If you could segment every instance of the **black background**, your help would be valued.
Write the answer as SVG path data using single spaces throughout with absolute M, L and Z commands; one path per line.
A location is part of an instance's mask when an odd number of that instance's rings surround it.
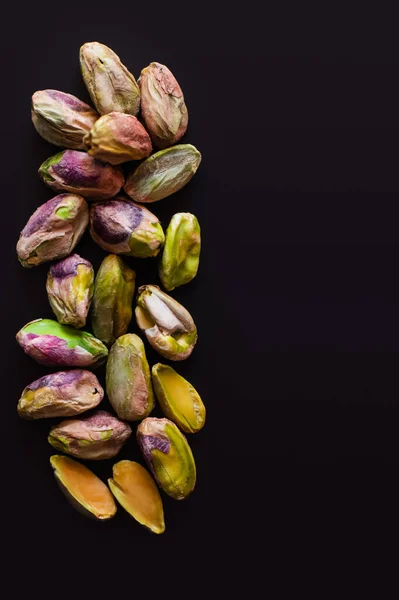
M 356 541 L 366 543 L 372 531 L 393 535 L 399 462 L 398 369 L 399 336 L 398 217 L 399 50 L 393 16 L 383 11 L 337 11 L 324 2 L 320 8 L 279 4 L 280 10 L 240 6 L 169 4 L 137 5 L 119 2 L 113 6 L 44 3 L 23 8 L 8 6 L 2 29 L 2 157 L 1 302 L 2 330 L 1 427 L 4 522 L 12 527 L 4 543 L 15 565 L 23 563 L 28 582 L 48 582 L 64 564 L 71 577 L 80 570 L 105 585 L 133 584 L 147 566 L 154 570 L 149 585 L 159 579 L 172 585 L 178 574 L 189 575 L 193 592 L 204 578 L 209 556 L 241 561 L 249 556 L 254 570 L 265 554 L 254 552 L 253 539 L 278 559 L 294 548 L 302 553 L 309 542 L 316 551 L 337 542 L 344 552 Z M 46 265 L 26 271 L 17 262 L 15 248 L 18 234 L 36 207 L 55 195 L 38 179 L 37 168 L 55 149 L 39 137 L 30 122 L 30 96 L 37 89 L 56 88 L 89 100 L 79 73 L 78 51 L 81 44 L 95 39 L 111 46 L 135 75 L 153 59 L 168 65 L 183 88 L 191 122 L 184 140 L 197 146 L 204 158 L 197 175 L 184 190 L 150 207 L 165 226 L 176 211 L 194 211 L 201 223 L 203 245 L 199 276 L 172 294 L 191 311 L 199 329 L 199 342 L 191 358 L 176 366 L 198 389 L 208 409 L 206 428 L 189 439 L 197 460 L 198 478 L 196 492 L 183 503 L 164 496 L 167 530 L 163 536 L 151 536 L 120 509 L 115 519 L 105 525 L 87 521 L 71 509 L 55 485 L 48 459 L 52 452 L 46 440 L 49 422 L 21 422 L 15 408 L 23 387 L 48 371 L 25 356 L 14 340 L 15 333 L 30 319 L 52 316 L 45 293 Z M 127 259 L 136 268 L 138 284 L 157 283 L 156 260 Z M 76 250 L 98 267 L 105 254 L 86 235 Z M 112 461 L 92 465 L 103 478 L 110 476 Z M 140 458 L 133 441 L 121 452 L 121 458 Z M 150 364 L 159 359 L 147 346 Z M 227 578 L 234 583 L 243 574 L 238 571 Z

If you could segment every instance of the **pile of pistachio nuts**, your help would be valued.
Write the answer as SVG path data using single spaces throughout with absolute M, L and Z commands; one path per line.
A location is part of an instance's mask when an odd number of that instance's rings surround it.
M 206 410 L 198 393 L 189 382 L 167 364 L 148 365 L 144 343 L 138 335 L 127 332 L 132 318 L 136 273 L 119 255 L 141 258 L 160 256 L 159 279 L 166 292 L 190 282 L 197 274 L 200 251 L 200 228 L 197 218 L 188 212 L 173 215 L 165 234 L 157 217 L 142 205 L 164 199 L 186 185 L 197 171 L 202 155 L 191 144 L 177 144 L 187 130 L 188 114 L 181 88 L 169 68 L 155 61 L 143 70 L 138 82 L 111 49 L 99 42 L 85 43 L 80 50 L 81 72 L 95 109 L 70 94 L 50 89 L 32 94 L 32 121 L 39 134 L 50 143 L 65 149 L 46 160 L 38 170 L 43 182 L 58 194 L 34 211 L 20 235 L 16 250 L 22 267 L 33 267 L 52 260 L 45 287 L 56 319 L 35 319 L 22 327 L 15 338 L 26 353 L 41 364 L 61 370 L 47 374 L 24 388 L 18 404 L 18 414 L 25 419 L 66 418 L 51 428 L 47 440 L 60 453 L 49 458 L 55 477 L 65 495 L 80 512 L 100 520 L 109 520 L 117 511 L 115 500 L 141 524 L 158 534 L 165 530 L 164 511 L 158 487 L 174 499 L 183 500 L 194 490 L 197 466 L 184 433 L 194 434 L 204 426 Z M 135 321 L 149 343 L 165 360 L 180 361 L 190 357 L 197 340 L 197 328 L 189 312 L 156 284 L 140 286 L 135 299 Z M 116 462 L 107 485 L 79 460 L 113 459 L 133 432 L 128 422 L 139 422 L 136 437 L 149 471 L 141 464 L 127 460 Z M 91 263 L 73 251 L 88 226 L 93 240 L 108 253 L 95 276 Z M 99 406 L 105 393 L 92 370 L 106 364 L 106 393 L 115 414 L 102 410 L 81 414 Z M 150 418 L 156 399 L 166 418 Z M 120 164 L 135 161 L 125 177 Z M 92 333 L 83 330 L 89 315 Z

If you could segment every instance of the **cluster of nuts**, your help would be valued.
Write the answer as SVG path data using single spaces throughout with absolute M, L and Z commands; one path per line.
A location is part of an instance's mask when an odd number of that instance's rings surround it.
M 163 249 L 159 264 L 159 276 L 165 291 L 190 282 L 197 274 L 201 243 L 198 219 L 190 213 L 175 213 L 165 233 L 157 217 L 141 204 L 159 201 L 180 189 L 194 176 L 202 157 L 194 145 L 176 144 L 187 130 L 188 114 L 181 89 L 168 67 L 154 62 L 142 71 L 138 83 L 111 48 L 97 42 L 83 44 L 80 53 L 81 72 L 96 110 L 73 96 L 56 90 L 37 91 L 32 98 L 32 121 L 39 134 L 49 142 L 66 149 L 45 161 L 38 170 L 43 181 L 59 194 L 38 208 L 22 230 L 17 246 L 18 261 L 26 268 L 57 260 L 49 269 L 46 286 L 49 302 L 57 320 L 39 319 L 27 323 L 15 337 L 25 352 L 39 363 L 56 368 L 74 367 L 44 376 L 25 387 L 18 404 L 19 416 L 30 419 L 69 417 L 51 428 L 48 440 L 53 447 L 67 455 L 56 454 L 49 459 L 60 487 L 78 510 L 103 521 L 115 516 L 115 497 L 128 514 L 157 534 L 165 530 L 162 500 L 155 482 L 172 498 L 185 499 L 194 489 L 196 478 L 195 460 L 183 432 L 195 433 L 204 426 L 206 409 L 194 387 L 170 366 L 158 363 L 150 370 L 141 338 L 127 332 L 132 318 L 136 273 L 118 256 L 154 257 Z M 167 360 L 180 361 L 191 355 L 197 339 L 197 328 L 188 310 L 154 284 L 138 288 L 135 311 L 136 322 L 152 347 Z M 115 463 L 109 487 L 80 462 L 72 459 L 97 460 L 115 457 L 132 432 L 128 422 L 140 421 L 136 437 L 151 474 L 139 463 L 125 460 Z M 110 254 L 105 257 L 95 277 L 91 262 L 72 252 L 89 224 L 92 239 Z M 97 378 L 90 370 L 106 363 L 106 393 L 117 416 L 102 410 L 77 418 L 72 418 L 98 406 L 105 394 Z M 141 160 L 124 179 L 120 163 Z M 150 418 L 156 398 L 166 418 Z M 90 312 L 92 333 L 82 331 Z

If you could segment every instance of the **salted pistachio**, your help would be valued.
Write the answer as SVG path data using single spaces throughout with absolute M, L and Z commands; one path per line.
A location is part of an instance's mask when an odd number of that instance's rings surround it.
M 141 112 L 147 129 L 155 146 L 163 149 L 177 143 L 187 130 L 188 120 L 188 113 L 181 88 L 172 73 L 166 66 L 153 61 L 149 66 L 142 70 L 139 81 L 141 93 Z
M 151 381 L 151 376 L 142 340 L 136 334 L 127 334 L 118 338 L 110 350 L 106 368 L 106 389 L 109 400 L 119 418 L 130 421 L 140 420 L 148 416 L 154 407 L 154 396 Z
M 127 266 L 119 256 L 111 254 L 104 259 L 96 276 L 92 308 L 92 328 L 95 336 L 108 346 L 114 343 L 117 338 L 126 333 L 132 318 L 132 304 L 135 287 L 136 272 Z
M 94 285 L 94 271 L 90 262 L 82 258 L 78 254 L 74 254 L 51 266 L 47 277 L 46 288 L 49 302 L 56 316 L 59 323 L 69 325 L 79 329 L 84 326 L 92 298 Z
M 135 313 L 138 326 L 143 330 L 151 346 L 163 356 L 171 360 L 178 361 L 186 359 L 192 352 L 197 340 L 197 329 L 189 312 L 179 303 L 170 296 L 161 291 L 158 286 L 147 285 L 139 287 Z
M 115 52 L 105 45 L 98 42 L 87 42 L 80 47 L 80 65 L 83 78 L 93 103 L 101 115 L 115 111 L 135 115 L 139 112 L 140 104 L 140 89 L 134 77 L 128 70 Z
M 101 365 L 109 354 L 105 345 L 91 334 L 66 325 L 62 325 L 56 321 L 48 319 L 37 319 L 26 324 L 17 334 L 16 339 L 26 353 L 38 362 L 47 366 L 93 367 Z
M 137 202 L 142 203 L 148 203 L 158 201 L 176 192 L 185 186 L 191 179 L 197 170 L 201 161 L 201 154 L 194 146 L 187 144 L 181 144 L 160 151 L 154 154 L 145 160 L 136 168 L 131 172 L 126 181 L 124 188 L 127 195 Z
M 21 233 L 17 245 L 17 253 L 20 263 L 25 267 L 33 267 L 49 261 L 62 258 L 70 254 L 82 236 L 89 222 L 89 212 L 87 204 L 82 196 L 74 194 L 61 194 L 51 199 L 39 207 L 30 218 Z
M 56 449 L 80 459 L 99 460 L 112 458 L 117 455 L 120 450 L 131 434 L 131 430 L 130 426 L 109 413 L 105 411 L 98 411 L 93 414 L 79 419 L 72 419 L 66 420 L 51 428 L 48 438 L 49 443 Z
M 146 469 L 137 462 L 127 460 L 123 460 L 113 465 L 113 478 L 108 479 L 109 486 L 113 494 L 121 506 L 138 522 L 154 533 L 159 534 L 163 533 L 165 529 L 163 506 L 162 500 L 157 487 L 153 479 Z
M 205 423 L 206 411 L 205 407 L 198 393 L 192 385 L 184 378 L 175 371 L 172 367 L 158 363 L 152 367 L 152 379 L 155 392 L 158 401 L 165 416 L 178 425 L 180 429 L 187 433 L 195 433 L 202 429 Z
M 39 134 L 47 141 L 57 146 L 79 150 L 85 150 L 85 145 L 83 139 L 91 129 L 96 121 L 99 117 L 98 113 L 87 104 L 83 102 L 73 95 L 52 89 L 46 89 L 34 93 L 32 97 L 32 121 Z
M 62 371 L 46 375 L 28 385 L 23 391 L 18 403 L 18 414 L 23 418 L 32 419 L 75 416 L 95 407 L 101 402 L 104 396 L 104 391 L 95 375 L 88 370 L 77 370 Z
M 112 112 L 99 118 L 85 138 L 85 142 L 89 154 L 97 159 L 114 165 L 133 160 L 140 160 L 147 157 L 151 154 L 152 148 L 151 140 L 146 130 L 137 118 L 131 115 L 116 112 Z
M 194 489 L 196 481 L 196 468 L 193 455 L 186 439 L 174 423 L 167 419 L 147 418 L 137 427 L 137 438 L 144 457 L 156 480 L 165 493 L 177 500 L 185 499 Z
M 113 497 L 107 486 L 90 470 L 82 464 L 69 457 L 61 455 L 53 455 L 50 459 L 50 463 L 54 471 L 54 475 L 61 490 L 74 508 L 79 512 L 85 516 L 101 520 L 107 520 L 111 518 L 115 515 L 117 508 Z
M 103 163 L 84 152 L 72 150 L 66 150 L 51 157 L 41 164 L 38 172 L 43 181 L 53 190 L 80 194 L 89 200 L 101 200 L 110 198 L 116 195 L 124 184 L 124 177 L 120 167 Z
M 165 244 L 161 260 L 159 266 L 159 275 L 163 286 L 166 290 L 170 291 L 177 287 L 188 283 L 196 276 L 198 269 L 201 244 L 200 226 L 197 219 L 193 214 L 187 213 L 177 213 L 172 218 L 167 229 L 165 239 Z
M 104 249 L 110 252 L 143 258 L 155 256 L 159 253 L 165 239 L 162 227 L 157 217 L 148 210 L 123 197 L 119 196 L 110 201 L 94 203 L 91 207 L 90 214 L 90 233 L 94 241 Z

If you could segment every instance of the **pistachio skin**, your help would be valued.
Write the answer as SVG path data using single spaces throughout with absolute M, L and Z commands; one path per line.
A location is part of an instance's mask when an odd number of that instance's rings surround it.
M 131 429 L 129 425 L 121 421 L 106 411 L 97 411 L 91 415 L 78 419 L 72 419 L 66 420 L 51 428 L 48 438 L 49 443 L 56 449 L 70 455 L 80 459 L 93 460 L 102 460 L 115 457 L 118 453 L 131 434 Z
M 24 352 L 41 364 L 48 366 L 93 367 L 99 366 L 106 361 L 108 351 L 105 345 L 89 333 L 75 329 L 69 326 L 60 324 L 56 321 L 48 319 L 37 319 L 26 324 L 17 334 L 16 338 Z
M 111 254 L 104 259 L 100 267 L 95 280 L 91 319 L 93 332 L 95 336 L 108 346 L 112 345 L 115 340 L 126 333 L 132 318 L 132 305 L 135 288 L 135 271 L 128 267 L 118 255 Z
M 98 113 L 88 105 L 72 95 L 60 91 L 49 89 L 34 92 L 32 99 L 32 121 L 35 128 L 40 135 L 47 141 L 57 146 L 78 150 L 85 150 L 84 138 L 91 129 L 96 121 L 99 117 Z
M 145 160 L 128 175 L 124 188 L 125 193 L 131 198 L 137 202 L 142 203 L 149 203 L 161 200 L 178 191 L 182 188 L 189 182 L 196 172 L 201 162 L 201 154 L 195 147 L 189 144 L 181 144 L 160 151 L 154 154 Z
M 134 160 L 140 160 L 149 156 L 152 150 L 152 145 L 151 140 L 146 130 L 136 117 L 122 113 L 112 112 L 99 118 L 90 131 L 84 138 L 85 144 L 88 149 L 88 154 L 99 160 L 115 165 Z
M 139 287 L 135 312 L 137 324 L 145 334 L 148 341 L 154 349 L 167 359 L 175 361 L 184 360 L 190 356 L 197 341 L 197 329 L 189 312 L 179 303 L 170 296 L 161 291 L 158 286 L 147 285 Z
M 159 264 L 159 275 L 163 286 L 168 292 L 179 286 L 184 285 L 192 281 L 198 272 L 201 244 L 201 236 L 200 227 L 197 219 L 193 214 L 187 213 L 177 213 L 172 218 L 167 229 L 165 239 L 165 243 L 161 260 Z
M 99 202 L 92 205 L 90 212 L 90 233 L 94 241 L 105 250 L 109 252 L 142 258 L 152 257 L 157 255 L 164 243 L 165 237 L 162 227 L 157 217 L 147 209 L 121 196 L 105 202 Z
M 200 396 L 193 386 L 170 366 L 158 363 L 152 367 L 152 380 L 156 397 L 161 408 L 166 417 L 174 422 L 180 429 L 186 433 L 195 433 L 201 430 L 205 423 L 206 414 L 206 410 Z
M 139 81 L 141 93 L 141 113 L 154 145 L 158 148 L 163 149 L 177 143 L 186 132 L 188 123 L 188 113 L 181 88 L 172 73 L 166 66 L 153 61 L 149 66 L 142 70 Z
M 72 150 L 66 150 L 51 157 L 42 163 L 38 172 L 43 181 L 53 190 L 80 194 L 88 200 L 102 200 L 111 198 L 117 194 L 123 185 L 124 177 L 120 167 L 103 163 L 84 152 Z
M 49 261 L 61 259 L 71 253 L 81 238 L 89 222 L 89 212 L 87 204 L 82 196 L 75 194 L 59 194 L 42 205 L 34 212 L 21 232 L 16 248 L 19 261 L 23 267 L 33 267 Z
M 167 419 L 160 419 L 148 417 L 137 427 L 137 439 L 145 459 L 156 480 L 165 493 L 177 500 L 185 499 L 194 489 L 196 481 L 196 467 L 193 455 L 185 437 L 179 430 L 174 423 Z
M 140 106 L 140 89 L 134 77 L 128 70 L 115 52 L 105 45 L 98 42 L 87 42 L 80 47 L 80 64 L 82 76 L 93 103 L 99 113 L 103 115 L 114 111 L 134 115 L 138 114 Z
M 82 328 L 86 323 L 86 319 L 92 299 L 94 286 L 94 271 L 90 262 L 76 254 L 74 254 L 51 266 L 47 277 L 46 288 L 49 302 L 56 316 L 59 323 L 72 326 L 76 328 Z
M 155 399 L 152 387 L 150 371 L 146 357 L 144 345 L 141 339 L 136 334 L 127 334 L 118 338 L 110 350 L 106 370 L 106 388 L 109 401 L 119 418 L 129 421 L 135 421 L 140 420 L 148 416 L 154 408 Z
M 69 417 L 78 415 L 97 406 L 102 400 L 104 396 L 104 391 L 97 378 L 91 371 L 77 369 L 76 370 L 62 371 L 46 375 L 28 385 L 23 391 L 17 407 L 19 416 L 26 419 L 32 419 L 62 417 Z
M 146 469 L 136 462 L 124 460 L 117 463 L 113 466 L 113 478 L 108 480 L 108 484 L 113 494 L 122 507 L 138 522 L 156 534 L 162 534 L 165 530 L 165 524 L 162 500 L 157 487 L 153 479 Z
M 54 471 L 54 475 L 58 485 L 64 495 L 70 503 L 79 513 L 88 518 L 102 521 L 110 519 L 116 514 L 117 508 L 113 497 L 108 488 L 95 474 L 82 464 L 69 457 L 61 455 L 54 455 L 50 457 L 50 463 Z M 90 499 L 90 494 L 94 494 L 94 498 Z

